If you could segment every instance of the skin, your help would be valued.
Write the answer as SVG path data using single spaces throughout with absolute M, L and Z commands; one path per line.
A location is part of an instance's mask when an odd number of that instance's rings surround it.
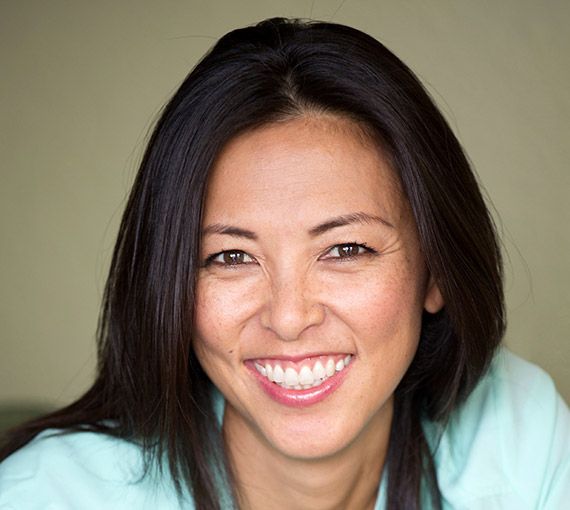
M 198 276 L 193 345 L 202 367 L 227 400 L 222 432 L 235 473 L 241 508 L 310 509 L 373 508 L 386 455 L 393 410 L 393 392 L 413 359 L 419 340 L 422 311 L 437 312 L 443 305 L 441 294 L 425 268 L 411 212 L 386 157 L 353 121 L 330 115 L 307 115 L 248 131 L 232 140 L 219 155 L 209 182 L 204 214 L 202 251 L 203 265 Z M 302 408 L 291 408 L 268 398 L 244 362 L 252 359 L 311 354 L 346 353 L 354 355 L 341 386 L 321 402 Z M 352 222 L 314 231 L 315 227 L 338 217 L 362 212 L 377 219 Z

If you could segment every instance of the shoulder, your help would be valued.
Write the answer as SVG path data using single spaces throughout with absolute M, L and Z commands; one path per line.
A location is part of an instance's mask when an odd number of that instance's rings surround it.
M 0 463 L 0 510 L 27 508 L 31 510 L 49 508 L 53 510 L 80 508 L 87 510 L 105 508 L 113 509 L 132 508 L 179 508 L 175 493 L 169 485 L 150 476 L 143 477 L 144 471 L 142 451 L 137 445 L 99 433 L 89 432 L 75 432 L 62 434 L 61 431 L 49 430 L 39 435 L 30 443 Z
M 570 414 L 567 406 L 557 392 L 552 379 L 540 368 L 502 349 L 495 358 L 489 370 L 463 405 L 455 412 L 440 439 L 435 454 L 439 480 L 444 498 L 454 508 L 526 508 L 561 509 L 562 501 L 570 501 Z

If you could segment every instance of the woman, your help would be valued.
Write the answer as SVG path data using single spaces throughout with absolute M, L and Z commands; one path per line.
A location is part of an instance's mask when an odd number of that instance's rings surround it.
M 570 498 L 569 416 L 548 375 L 499 348 L 505 326 L 500 253 L 493 224 L 459 143 L 412 72 L 377 41 L 359 31 L 336 24 L 273 19 L 225 35 L 190 74 L 165 109 L 150 140 L 123 217 L 109 275 L 100 323 L 98 377 L 90 390 L 73 405 L 14 430 L 2 452 L 0 471 L 0 508 L 312 508 L 558 508 Z

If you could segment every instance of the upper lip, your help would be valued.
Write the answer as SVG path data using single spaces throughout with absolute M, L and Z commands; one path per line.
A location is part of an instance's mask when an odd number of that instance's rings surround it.
M 246 361 L 254 361 L 260 359 L 272 359 L 284 361 L 298 362 L 305 359 L 315 357 L 322 356 L 353 355 L 353 353 L 349 351 L 320 351 L 316 352 L 294 355 L 283 355 L 285 354 L 269 355 L 271 354 L 247 358 Z

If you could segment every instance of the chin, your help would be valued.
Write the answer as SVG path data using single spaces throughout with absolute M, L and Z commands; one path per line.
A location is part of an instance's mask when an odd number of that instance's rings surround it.
M 284 456 L 294 459 L 309 461 L 329 458 L 338 454 L 354 443 L 368 440 L 368 436 L 375 433 L 375 426 L 382 412 L 375 412 L 369 420 L 364 416 L 357 416 L 353 413 L 339 414 L 332 416 L 314 414 L 304 416 L 294 415 L 281 419 L 276 423 L 267 424 L 265 430 L 261 429 L 261 433 L 270 448 Z
M 324 434 L 319 431 L 312 433 L 306 433 L 301 438 L 297 435 L 282 434 L 282 430 L 276 437 L 271 436 L 266 438 L 269 442 L 271 447 L 282 455 L 289 458 L 305 461 L 317 460 L 332 457 L 344 450 L 354 439 L 349 431 L 333 431 L 331 430 Z

